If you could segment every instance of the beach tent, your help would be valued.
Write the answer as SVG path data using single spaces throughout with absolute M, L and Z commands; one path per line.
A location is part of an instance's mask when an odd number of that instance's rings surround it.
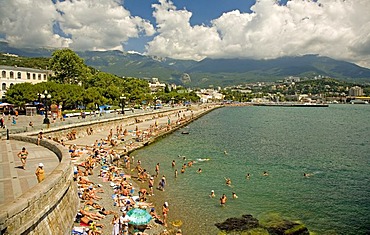
M 13 104 L 8 103 L 4 103 L 0 102 L 0 107 L 14 106 L 13 105 Z
M 107 105 L 102 105 L 100 106 L 99 107 L 99 112 L 102 113 L 109 113 L 110 112 L 110 108 L 113 106 Z

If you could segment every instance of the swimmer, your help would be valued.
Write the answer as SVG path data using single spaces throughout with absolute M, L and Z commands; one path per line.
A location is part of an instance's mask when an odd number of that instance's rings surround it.
M 176 163 L 175 165 L 175 160 L 173 160 L 172 163 L 172 167 L 175 167 Z
M 232 197 L 233 199 L 237 199 L 238 197 L 235 192 L 232 192 Z
M 250 173 L 247 173 L 246 176 L 247 179 L 250 179 Z
M 224 153 L 226 156 L 228 154 L 226 150 L 225 149 Z
M 205 161 L 209 161 L 210 159 L 211 158 L 207 158 L 201 159 L 203 158 L 198 158 L 197 161 L 201 162 Z
M 178 174 L 178 172 L 176 168 L 175 170 L 175 178 L 177 178 Z
M 201 173 L 202 171 L 202 169 L 200 167 L 197 171 L 197 173 Z
M 225 194 L 223 194 L 220 199 L 220 205 L 223 206 L 226 204 L 227 198 Z
M 229 178 L 225 178 L 225 182 L 227 186 L 231 186 L 231 179 Z
M 305 177 L 309 177 L 313 175 L 313 174 L 308 173 L 304 173 L 303 176 Z
M 269 175 L 267 171 L 264 171 L 263 174 L 263 176 L 268 176 Z
M 209 197 L 214 198 L 215 196 L 214 190 L 211 190 L 211 195 L 210 193 Z

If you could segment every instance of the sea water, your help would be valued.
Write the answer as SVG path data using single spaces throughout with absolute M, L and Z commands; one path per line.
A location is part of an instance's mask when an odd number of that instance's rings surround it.
M 215 110 L 187 126 L 188 135 L 180 134 L 184 129 L 179 130 L 150 146 L 134 152 L 135 160 L 140 159 L 144 167 L 153 175 L 156 163 L 160 163 L 160 176 L 165 175 L 168 181 L 164 192 L 156 190 L 155 193 L 159 201 L 168 201 L 170 210 L 169 221 L 178 220 L 183 221 L 182 229 L 185 234 L 218 234 L 218 229 L 213 225 L 230 217 L 239 217 L 244 214 L 251 214 L 261 220 L 272 215 L 295 221 L 299 221 L 306 225 L 310 231 L 320 234 L 370 234 L 370 105 L 331 105 L 327 108 L 299 107 L 227 107 Z M 195 160 L 195 165 L 187 168 L 185 173 L 180 173 L 181 166 L 191 160 Z M 229 199 L 224 207 L 219 206 L 219 197 L 224 193 Z M 232 182 L 231 186 L 225 185 L 225 178 L 230 178 Z M 215 190 L 216 198 L 209 198 L 211 190 Z M 179 171 L 177 179 L 173 176 L 175 168 Z M 232 191 L 238 195 L 237 199 L 231 199 Z M 177 163 L 174 169 L 170 166 L 173 160 Z M 304 173 L 313 174 L 309 177 L 303 177 Z M 202 173 L 197 173 L 198 168 L 202 168 Z M 263 176 L 264 171 L 268 172 L 269 176 Z M 247 173 L 251 175 L 249 179 L 245 177 Z

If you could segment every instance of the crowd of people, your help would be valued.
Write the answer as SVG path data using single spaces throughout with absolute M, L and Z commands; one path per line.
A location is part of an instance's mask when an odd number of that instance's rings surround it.
M 85 159 L 82 161 L 76 161 L 74 176 L 78 186 L 78 196 L 83 203 L 76 214 L 76 225 L 73 231 L 79 231 L 90 235 L 101 234 L 104 229 L 104 223 L 99 222 L 107 216 L 111 216 L 112 235 L 129 234 L 145 234 L 131 225 L 130 216 L 127 216 L 127 212 L 134 208 L 139 208 L 147 211 L 152 217 L 152 222 L 147 225 L 144 229 L 150 229 L 154 226 L 162 226 L 163 228 L 160 234 L 169 234 L 166 228 L 169 224 L 168 222 L 169 206 L 168 202 L 164 202 L 162 206 L 162 210 L 160 214 L 156 212 L 155 205 L 149 201 L 149 197 L 154 195 L 154 190 L 159 190 L 164 191 L 166 186 L 166 176 L 159 177 L 160 167 L 158 163 L 153 175 L 143 168 L 140 161 L 135 161 L 134 156 L 129 156 L 128 151 L 135 147 L 135 142 L 139 142 L 155 133 L 168 130 L 171 126 L 170 116 L 168 116 L 168 120 L 166 124 L 160 125 L 154 117 L 154 124 L 147 129 L 142 131 L 136 126 L 134 131 L 130 132 L 121 125 L 117 125 L 115 133 L 113 129 L 109 129 L 107 137 L 94 142 L 91 146 L 84 146 L 79 148 L 76 144 L 70 144 L 69 151 L 72 159 Z M 106 209 L 99 201 L 109 196 L 114 207 L 110 210 Z M 94 182 L 90 179 L 94 174 L 98 174 L 98 178 L 102 182 Z M 186 117 L 184 115 L 180 116 L 180 113 L 175 113 L 174 117 L 179 117 L 177 124 Z M 104 191 L 102 186 L 108 183 L 110 192 Z M 117 145 L 124 150 L 119 153 L 113 149 Z M 128 141 L 124 142 L 126 138 L 130 134 L 133 136 L 132 141 Z M 154 188 L 155 182 L 158 177 L 158 187 Z M 94 132 L 89 129 L 90 136 Z M 181 234 L 181 230 L 178 230 L 176 234 Z M 116 143 L 112 144 L 113 139 Z

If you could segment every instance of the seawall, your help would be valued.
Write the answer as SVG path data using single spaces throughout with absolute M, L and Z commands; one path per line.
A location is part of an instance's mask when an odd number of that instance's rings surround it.
M 61 145 L 47 140 L 42 140 L 40 145 L 54 152 L 60 163 L 48 176 L 44 181 L 38 184 L 19 197 L 11 203 L 2 206 L 0 212 L 0 228 L 1 234 L 69 234 L 73 223 L 73 219 L 79 203 L 76 192 L 76 185 L 73 181 L 73 169 L 69 155 L 68 150 Z M 23 135 L 13 135 L 10 139 L 36 144 L 37 138 Z

